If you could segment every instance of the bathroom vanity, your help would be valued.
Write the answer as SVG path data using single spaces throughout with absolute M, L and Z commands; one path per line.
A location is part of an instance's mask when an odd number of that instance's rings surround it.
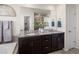
M 47 31 L 49 32 L 37 33 L 39 32 L 27 34 L 21 34 L 19 37 L 19 38 L 18 42 L 19 46 L 18 50 L 19 54 L 42 54 L 49 53 L 55 51 L 60 50 L 64 48 L 64 32 L 54 31 Z

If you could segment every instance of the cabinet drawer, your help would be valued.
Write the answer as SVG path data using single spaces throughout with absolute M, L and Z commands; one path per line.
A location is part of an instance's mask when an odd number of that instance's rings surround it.
M 41 46 L 45 46 L 43 47 L 47 46 L 51 46 L 51 42 L 41 42 Z
M 45 39 L 41 40 L 41 42 L 50 42 L 51 40 L 52 39 L 43 38 Z
M 52 38 L 58 37 L 58 34 L 54 34 L 53 33 Z
M 41 42 L 41 46 L 51 46 L 51 39 L 43 39 Z
M 47 46 L 46 47 L 42 47 L 41 50 L 42 53 L 48 53 L 52 51 L 51 48 L 52 47 Z
M 41 37 L 42 39 L 47 38 L 51 38 L 51 35 L 42 35 Z

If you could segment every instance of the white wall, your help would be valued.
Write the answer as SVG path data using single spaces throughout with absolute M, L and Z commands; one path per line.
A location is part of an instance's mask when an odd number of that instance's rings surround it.
M 0 16 L 0 20 L 5 21 L 9 20 L 10 22 L 10 20 L 13 21 L 13 35 L 15 36 L 19 34 L 19 29 L 16 28 L 19 28 L 18 24 L 19 26 L 19 21 L 18 20 L 20 16 L 19 15 L 19 7 L 16 5 L 8 5 L 11 6 L 13 9 L 14 7 L 15 13 L 16 11 L 16 16 L 14 17 L 2 16 Z
M 78 48 L 79 50 L 79 5 L 76 5 L 76 9 L 77 19 L 76 30 L 76 48 Z
M 16 16 L 14 20 L 15 20 L 13 26 L 13 32 L 14 32 L 13 34 L 14 36 L 18 36 L 20 34 L 20 30 L 24 30 L 24 16 L 30 16 L 30 21 L 29 19 L 30 23 L 30 30 L 31 30 L 35 29 L 33 27 L 34 15 L 33 11 L 31 9 L 27 8 L 21 7 L 18 5 L 9 5 L 11 6 L 15 9 L 16 13 Z
M 49 11 L 51 11 L 48 19 L 49 23 L 50 23 L 49 25 L 50 25 L 49 27 L 56 30 L 65 32 L 66 30 L 66 5 L 64 4 L 59 4 L 61 5 L 52 6 L 51 10 Z M 57 21 L 60 20 L 61 17 L 62 27 L 57 27 Z M 55 26 L 53 27 L 52 28 L 51 24 L 52 20 L 53 21 L 55 22 Z M 50 20 L 51 21 L 49 21 L 49 20 Z
M 66 30 L 66 5 L 62 4 L 61 4 L 56 7 L 57 13 L 56 17 L 57 15 L 57 17 L 56 21 L 61 20 L 62 26 L 63 27 L 57 27 L 57 30 L 65 32 Z M 57 26 L 57 25 L 56 24 L 56 26 Z
M 34 21 L 34 11 L 33 10 L 29 8 L 21 7 L 20 14 L 21 18 L 20 21 L 20 25 L 19 25 L 21 30 L 24 30 L 24 16 L 30 16 L 30 20 L 29 18 L 30 24 L 30 30 L 34 30 L 34 23 L 33 25 Z
M 33 28 L 33 23 L 34 15 L 31 9 L 27 8 L 24 8 L 18 5 L 8 5 L 11 6 L 13 9 L 14 7 L 14 9 L 16 13 L 16 17 L 0 17 L 0 20 L 12 20 L 13 22 L 13 34 L 14 36 L 18 36 L 20 34 L 20 30 L 24 30 L 24 16 L 30 16 L 30 30 L 34 29 Z
M 52 6 L 52 9 L 50 10 L 49 20 L 48 20 L 50 24 L 49 24 L 51 29 L 53 29 L 56 30 L 56 25 L 54 27 L 51 26 L 53 24 L 51 23 L 52 21 L 56 22 L 56 18 L 58 17 L 56 16 L 57 15 L 56 7 L 55 6 Z M 50 21 L 49 20 L 50 20 Z
M 45 28 L 47 28 L 50 29 L 48 28 L 56 30 L 56 26 L 52 27 L 51 25 L 53 24 L 50 22 L 54 21 L 55 23 L 56 19 L 56 7 L 54 6 L 52 6 L 51 10 L 50 8 L 50 13 L 47 15 L 50 17 L 45 17 L 45 21 L 47 21 L 49 24 L 50 25 Z M 46 19 L 46 18 L 47 18 L 48 19 Z

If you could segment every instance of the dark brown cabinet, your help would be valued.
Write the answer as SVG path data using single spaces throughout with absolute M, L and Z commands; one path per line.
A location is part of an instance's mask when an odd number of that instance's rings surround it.
M 37 37 L 33 37 L 33 42 L 32 40 L 33 44 L 32 47 L 33 51 L 32 49 L 33 53 L 41 53 L 41 40 L 39 36 L 35 36 Z
M 40 37 L 39 39 L 37 35 L 36 37 L 31 37 L 23 38 L 19 38 L 19 53 L 23 53 L 24 54 L 29 53 L 27 54 L 32 53 L 40 53 L 41 49 L 40 44 Z
M 60 33 L 52 35 L 52 51 L 60 50 L 60 49 L 64 48 L 64 33 Z
M 52 37 L 52 51 L 54 51 L 58 50 L 58 42 L 57 37 Z
M 28 53 L 32 53 L 32 47 L 33 43 L 31 39 L 30 41 L 31 38 L 25 39 L 27 38 L 20 38 L 19 41 L 19 53 L 21 53 L 25 54 L 27 52 Z
M 52 42 L 51 41 L 51 37 L 53 36 L 49 35 L 44 35 L 42 36 L 41 37 L 41 53 L 47 53 L 51 52 L 51 46 L 52 48 L 51 44 Z
M 60 49 L 64 48 L 64 33 L 60 33 L 59 35 L 58 33 L 58 49 Z
M 61 49 L 64 47 L 64 33 L 60 33 L 58 34 L 50 34 L 37 36 L 25 37 L 23 37 L 19 38 L 19 43 L 18 41 L 19 45 L 19 49 L 18 47 L 19 54 L 40 54 L 47 53 Z

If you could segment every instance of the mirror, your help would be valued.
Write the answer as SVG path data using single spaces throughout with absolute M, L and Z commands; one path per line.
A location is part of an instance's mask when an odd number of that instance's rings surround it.
M 44 16 L 39 13 L 34 13 L 34 30 L 38 30 L 40 28 L 44 28 Z

